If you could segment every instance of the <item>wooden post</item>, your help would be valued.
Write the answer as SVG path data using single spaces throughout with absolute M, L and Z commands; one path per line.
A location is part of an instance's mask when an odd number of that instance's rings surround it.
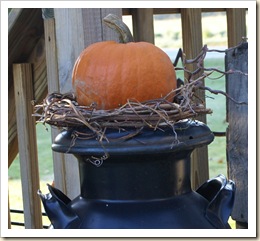
M 43 10 L 43 15 L 48 13 L 44 20 L 45 41 L 46 51 L 47 76 L 48 86 L 48 92 L 51 93 L 59 90 L 58 68 L 57 59 L 56 41 L 55 34 L 55 20 L 53 14 L 53 9 L 47 9 L 47 11 Z M 72 193 L 68 189 L 65 177 L 66 177 L 66 171 L 65 158 L 63 153 L 53 152 L 53 161 L 54 179 L 55 187 L 59 189 L 66 194 L 71 196 L 75 196 L 79 193 L 79 188 L 74 188 L 74 192 Z M 52 141 L 59 134 L 59 130 L 53 127 L 51 130 Z M 51 149 L 51 145 L 50 147 L 45 147 Z M 49 13 L 52 12 L 52 15 Z
M 227 10 L 226 8 L 227 18 L 227 23 L 228 43 L 228 47 L 233 47 L 237 45 L 241 42 L 243 37 L 246 37 L 246 9 L 242 8 L 228 8 Z
M 17 125 L 18 141 L 20 161 L 21 179 L 22 183 L 23 201 L 24 210 L 25 228 L 42 228 L 42 220 L 40 199 L 37 194 L 39 187 L 39 173 L 38 168 L 37 145 L 36 137 L 35 118 L 32 117 L 33 111 L 33 107 L 31 102 L 34 98 L 33 94 L 32 77 L 32 71 L 31 64 L 13 64 L 13 72 L 15 92 L 16 115 L 17 119 Z
M 202 48 L 203 43 L 202 42 L 202 34 L 201 13 L 201 9 L 197 8 L 191 8 L 193 9 L 186 8 L 188 9 L 181 9 L 182 28 L 183 44 L 183 51 L 186 55 L 186 58 L 189 59 L 196 57 L 200 52 Z M 191 181 L 193 189 L 195 189 L 203 183 L 209 178 L 208 156 L 207 145 L 206 147 L 197 148 L 193 151 L 192 155 L 191 170 Z M 199 91 L 195 94 L 205 102 L 205 95 L 203 91 Z M 206 116 L 202 116 L 196 119 L 205 123 L 206 123 Z M 196 65 L 192 65 L 189 70 L 196 70 Z
M 81 9 L 54 9 L 54 18 L 50 15 L 44 20 L 45 28 L 46 52 L 48 79 L 48 89 L 49 93 L 56 91 L 64 93 L 73 91 L 71 81 L 73 67 L 76 60 L 82 50 L 92 43 L 105 40 L 118 40 L 117 34 L 107 27 L 103 25 L 102 19 L 108 14 L 111 13 L 121 16 L 123 11 L 120 9 Z M 72 154 L 53 153 L 54 161 L 54 166 L 55 186 L 60 189 L 72 199 L 78 195 L 80 191 L 79 174 L 77 159 Z M 52 130 L 52 138 L 54 139 L 58 134 L 57 130 Z
M 133 9 L 132 11 L 133 25 L 133 32 L 134 40 L 137 42 L 142 41 L 149 42 L 154 44 L 154 33 L 153 14 L 153 9 L 151 8 L 140 8 L 136 9 Z
M 233 219 L 237 221 L 237 227 L 242 228 L 247 228 L 248 224 L 248 105 L 237 104 L 227 98 L 227 122 L 229 123 L 227 131 L 227 157 L 229 178 L 235 182 L 236 186 L 236 191 L 234 207 L 231 215 Z M 226 87 L 228 95 L 239 102 L 248 102 L 248 77 L 240 74 L 231 74 L 226 76 Z M 248 73 L 248 44 L 244 43 L 241 48 L 235 50 L 227 51 L 226 56 L 226 71 L 231 69 L 235 70 L 239 70 L 245 73 Z

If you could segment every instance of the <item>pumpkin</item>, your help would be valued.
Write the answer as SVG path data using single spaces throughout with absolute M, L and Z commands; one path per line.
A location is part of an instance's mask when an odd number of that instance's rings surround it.
M 167 54 L 153 44 L 146 42 L 132 42 L 132 36 L 129 35 L 130 31 L 122 21 L 116 15 L 108 15 L 105 19 L 106 24 L 121 33 L 120 38 L 123 43 L 119 43 L 114 41 L 110 41 L 98 42 L 90 45 L 81 53 L 76 62 L 73 69 L 72 80 L 72 84 L 79 105 L 88 106 L 95 104 L 97 109 L 104 109 L 104 110 L 117 108 L 123 105 L 130 99 L 141 102 L 166 96 L 170 92 L 176 88 L 176 74 L 172 63 Z M 172 101 L 173 97 L 172 94 L 169 100 Z M 122 32 L 128 33 L 122 36 Z

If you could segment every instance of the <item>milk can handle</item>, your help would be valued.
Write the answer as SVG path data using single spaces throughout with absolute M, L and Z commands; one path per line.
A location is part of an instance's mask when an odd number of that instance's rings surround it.
M 235 192 L 235 184 L 232 180 L 228 180 L 224 175 L 221 174 L 216 177 L 209 180 L 200 186 L 196 191 L 198 193 L 208 200 L 209 202 L 206 209 L 206 217 L 214 226 L 218 227 L 222 227 L 224 226 L 229 227 L 228 220 L 231 214 L 234 202 Z

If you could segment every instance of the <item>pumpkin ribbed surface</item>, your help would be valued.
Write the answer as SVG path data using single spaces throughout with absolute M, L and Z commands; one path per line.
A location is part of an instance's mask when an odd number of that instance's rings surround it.
M 104 110 L 117 108 L 125 104 L 129 98 L 140 102 L 163 97 L 168 94 L 171 90 L 176 89 L 176 76 L 174 68 L 167 54 L 157 47 L 152 44 L 145 42 L 131 42 L 123 44 L 112 41 L 94 43 L 89 46 L 81 53 L 74 66 L 72 77 L 72 84 L 77 98 L 77 102 L 81 105 L 88 106 L 95 102 L 97 109 L 104 109 Z

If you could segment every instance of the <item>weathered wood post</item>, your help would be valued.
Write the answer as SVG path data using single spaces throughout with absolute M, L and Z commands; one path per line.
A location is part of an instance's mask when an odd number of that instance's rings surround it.
M 201 9 L 197 8 L 193 9 L 181 9 L 182 32 L 183 40 L 183 50 L 186 55 L 186 58 L 189 59 L 196 57 L 200 52 L 202 48 L 203 43 L 202 42 L 202 32 L 201 13 Z M 208 155 L 208 150 L 206 145 L 205 147 L 201 147 L 194 150 L 192 154 L 191 171 L 191 177 L 192 187 L 195 189 L 209 178 Z M 197 96 L 205 102 L 205 95 L 203 91 L 198 91 Z M 205 123 L 206 123 L 206 116 L 202 116 L 196 119 Z M 193 71 L 198 67 L 195 65 L 191 66 L 187 66 L 189 70 Z
M 248 186 L 248 176 L 247 136 L 247 106 L 237 105 L 228 100 L 227 103 L 227 122 L 229 122 L 229 126 L 227 132 L 227 157 L 229 178 L 234 180 L 237 185 L 237 190 L 234 208 L 232 213 L 232 217 L 236 222 L 237 228 L 247 228 L 248 224 L 248 192 L 247 194 Z M 243 37 L 246 37 L 246 8 L 231 8 L 226 10 L 227 18 L 228 48 L 233 47 L 237 45 L 241 42 Z M 248 87 L 248 82 L 247 77 L 236 75 L 228 75 L 226 81 L 226 87 L 227 93 L 239 101 L 247 101 Z M 247 44 L 235 52 L 229 52 L 226 56 L 226 69 L 234 68 L 247 73 L 247 48 Z
M 227 18 L 227 25 L 228 43 L 228 47 L 233 47 L 237 45 L 241 42 L 242 38 L 246 36 L 246 9 L 244 8 L 229 8 L 226 10 Z
M 110 29 L 104 26 L 102 20 L 107 14 L 112 13 L 121 16 L 123 11 L 120 8 L 116 9 L 93 8 L 79 9 L 66 9 L 58 8 L 54 10 L 54 18 L 45 23 L 45 34 L 47 54 L 47 65 L 48 73 L 49 93 L 56 91 L 63 93 L 73 91 L 71 81 L 73 67 L 75 62 L 81 51 L 89 45 L 95 42 L 109 40 L 118 40 L 118 36 Z M 60 189 L 71 198 L 76 197 L 80 191 L 78 163 L 75 157 L 71 154 L 55 153 L 54 156 L 54 168 L 55 186 Z M 51 136 L 56 136 L 57 132 L 56 132 Z
M 31 102 L 33 99 L 33 85 L 31 64 L 14 64 L 13 67 L 15 98 L 17 124 L 18 142 L 19 146 L 20 164 L 24 211 L 24 216 L 25 228 L 42 228 L 42 219 L 40 199 L 38 197 L 37 192 L 40 186 L 39 179 L 38 159 L 35 120 L 32 116 L 33 112 L 33 107 Z
M 132 10 L 133 26 L 133 35 L 136 42 L 142 41 L 149 42 L 154 44 L 154 34 L 153 15 L 153 9 L 151 8 L 137 8 Z
M 236 190 L 235 203 L 231 217 L 236 220 L 237 228 L 247 228 L 248 224 L 248 106 L 244 104 L 237 104 L 228 99 L 227 102 L 227 121 L 229 125 L 227 129 L 227 157 L 229 178 L 233 180 L 236 184 Z M 246 75 L 236 74 L 231 74 L 226 76 L 226 88 L 228 95 L 237 101 L 242 102 L 248 102 L 248 78 Z M 248 44 L 244 43 L 241 47 L 226 52 L 226 70 L 239 70 L 244 73 L 248 73 Z

